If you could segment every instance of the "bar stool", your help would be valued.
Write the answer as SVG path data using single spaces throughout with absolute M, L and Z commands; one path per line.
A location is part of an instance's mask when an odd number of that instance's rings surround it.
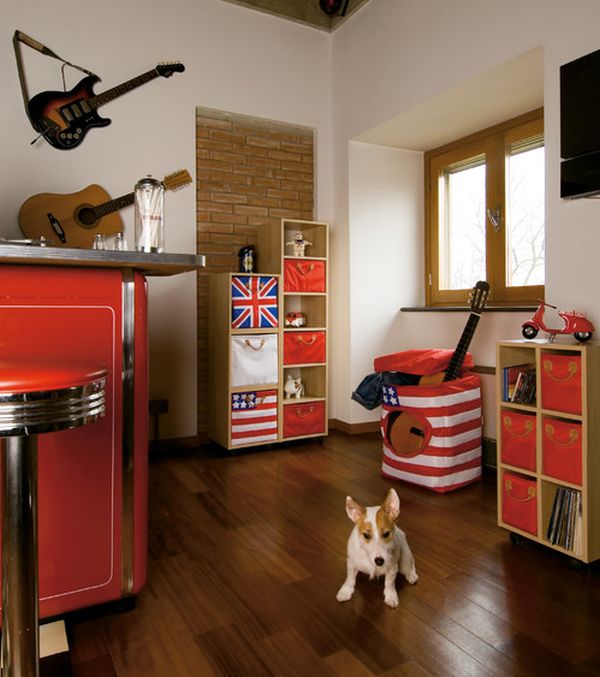
M 20 357 L 13 359 L 0 358 L 0 441 L 2 445 L 3 504 L 2 525 L 2 642 L 3 676 L 35 677 L 39 676 L 39 636 L 37 529 L 37 434 L 73 428 L 93 422 L 105 414 L 106 368 L 75 361 Z

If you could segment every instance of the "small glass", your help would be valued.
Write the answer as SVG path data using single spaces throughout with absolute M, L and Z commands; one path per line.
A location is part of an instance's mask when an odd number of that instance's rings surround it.
M 127 251 L 127 242 L 124 236 L 124 232 L 117 232 L 114 238 L 113 246 L 113 250 L 118 251 Z
M 105 235 L 102 233 L 97 233 L 95 236 L 92 247 L 95 250 L 106 250 Z

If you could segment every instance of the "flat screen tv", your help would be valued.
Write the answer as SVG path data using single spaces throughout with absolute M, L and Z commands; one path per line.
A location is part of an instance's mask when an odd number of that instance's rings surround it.
M 561 134 L 561 198 L 575 198 L 600 194 L 600 49 L 561 66 L 560 71 L 560 110 Z

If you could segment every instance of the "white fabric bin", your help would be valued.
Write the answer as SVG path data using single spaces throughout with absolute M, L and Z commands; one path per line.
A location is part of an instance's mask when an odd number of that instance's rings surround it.
M 234 387 L 277 383 L 279 370 L 278 365 L 278 334 L 255 334 L 253 335 L 237 335 L 231 337 L 231 372 L 230 385 Z

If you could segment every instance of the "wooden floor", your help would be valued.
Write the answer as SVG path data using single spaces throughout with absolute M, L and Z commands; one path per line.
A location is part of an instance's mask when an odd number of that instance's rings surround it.
M 392 483 L 380 477 L 380 444 L 376 434 L 350 437 L 336 432 L 320 444 L 309 444 L 230 456 L 206 449 L 152 460 L 150 470 L 149 580 L 132 610 L 70 625 L 73 668 L 76 677 L 277 676 L 384 676 L 583 675 L 600 675 L 600 568 L 573 571 L 564 557 L 532 542 L 512 546 L 505 531 L 497 527 L 494 477 L 446 496 L 395 482 L 401 501 L 400 526 L 406 531 L 420 578 L 415 587 L 398 580 L 399 607 L 392 610 L 383 604 L 383 582 L 359 578 L 354 599 L 342 604 L 334 598 L 345 574 L 345 547 L 351 524 L 344 511 L 346 494 L 368 504 L 379 504 Z

